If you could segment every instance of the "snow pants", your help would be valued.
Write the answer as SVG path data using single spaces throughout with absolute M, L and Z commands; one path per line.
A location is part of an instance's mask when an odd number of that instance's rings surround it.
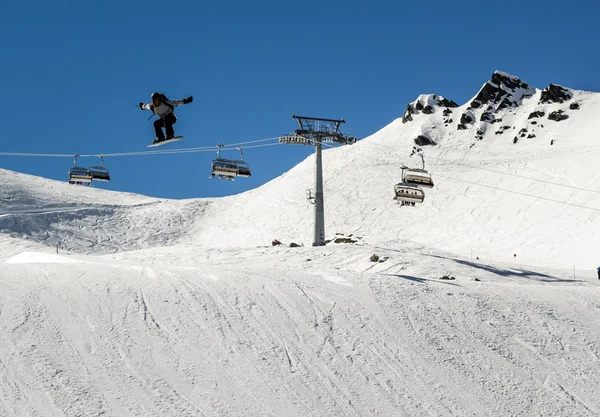
M 155 121 L 154 125 L 156 137 L 160 139 L 164 139 L 166 134 L 167 136 L 172 137 L 174 136 L 174 130 L 173 126 L 177 120 L 176 116 L 172 113 L 162 118 Z M 162 130 L 163 126 L 166 129 L 164 134 Z

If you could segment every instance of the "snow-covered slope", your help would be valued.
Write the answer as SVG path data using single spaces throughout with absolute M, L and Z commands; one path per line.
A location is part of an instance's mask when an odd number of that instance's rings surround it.
M 600 172 L 597 167 L 600 144 L 597 138 L 600 94 L 571 90 L 552 85 L 544 90 L 535 90 L 514 76 L 497 71 L 469 102 L 461 106 L 440 96 L 424 94 L 408 106 L 406 114 L 381 130 L 351 146 L 324 151 L 326 235 L 331 238 L 336 233 L 356 234 L 371 244 L 399 245 L 408 244 L 465 255 L 476 255 L 485 259 L 509 260 L 516 254 L 524 264 L 569 267 L 593 268 L 597 262 L 600 203 Z M 179 243 L 207 247 L 252 247 L 267 244 L 274 238 L 311 245 L 313 236 L 313 207 L 306 200 L 306 188 L 313 188 L 314 158 L 310 157 L 278 178 L 255 190 L 227 198 L 172 201 L 78 187 L 0 170 L 0 229 L 2 233 L 23 236 L 52 245 L 59 243 L 66 249 L 81 253 L 104 253 Z M 402 163 L 420 168 L 422 161 L 408 156 L 416 145 L 424 149 L 426 168 L 432 173 L 436 187 L 427 191 L 424 203 L 414 208 L 400 207 L 393 201 L 393 185 L 400 181 Z
M 172 244 L 189 231 L 189 225 L 202 218 L 202 214 L 210 204 L 210 200 L 163 200 L 134 194 L 113 192 L 85 187 L 79 187 L 60 182 L 4 170 L 0 170 L 0 232 L 4 235 L 28 239 L 54 247 L 58 244 L 61 248 L 76 252 L 103 253 L 135 249 Z
M 461 106 L 436 94 L 425 94 L 410 103 L 404 116 L 352 146 L 324 151 L 326 237 L 348 242 L 312 248 L 313 208 L 305 199 L 305 189 L 313 187 L 314 163 L 312 156 L 276 179 L 250 192 L 219 199 L 167 200 L 74 186 L 0 169 L 0 416 L 467 416 L 599 416 L 600 286 L 596 274 L 600 228 L 600 171 L 596 168 L 600 147 L 597 137 L 600 95 L 553 86 L 538 91 L 509 74 L 497 72 L 468 103 Z M 403 164 L 419 167 L 422 161 L 412 156 L 415 145 L 421 148 L 435 183 L 420 206 L 403 208 L 392 200 Z M 304 243 L 304 247 L 288 248 L 289 242 Z M 274 238 L 285 245 L 269 246 Z
M 523 269 L 517 265 L 492 264 L 371 247 L 338 245 L 329 247 L 231 249 L 165 248 L 117 254 L 107 258 L 22 251 L 0 267 L 0 415 L 37 416 L 284 416 L 461 416 L 465 415 L 592 416 L 599 414 L 600 364 L 600 289 L 591 273 L 573 276 L 571 271 Z M 368 261 L 375 249 L 384 262 Z M 438 280 L 446 274 L 455 280 Z

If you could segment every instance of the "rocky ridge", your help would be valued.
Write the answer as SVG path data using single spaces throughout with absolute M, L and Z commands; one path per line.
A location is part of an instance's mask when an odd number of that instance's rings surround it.
M 573 99 L 573 90 L 552 83 L 541 91 L 531 86 L 517 77 L 500 71 L 495 71 L 492 75 L 490 80 L 483 84 L 479 91 L 467 104 L 460 106 L 455 102 L 439 95 L 431 94 L 422 94 L 417 99 L 406 106 L 406 110 L 402 117 L 402 123 L 412 123 L 419 114 L 428 115 L 441 113 L 444 127 L 458 130 L 473 131 L 473 135 L 476 140 L 482 140 L 488 131 L 493 130 L 495 135 L 501 135 L 510 129 L 516 130 L 518 126 L 512 126 L 502 123 L 503 116 L 509 112 L 517 112 L 526 102 L 531 109 L 531 100 L 538 100 L 533 111 L 529 114 L 527 126 L 519 126 L 519 132 L 513 139 L 513 143 L 517 143 L 520 138 L 532 139 L 536 137 L 533 131 L 536 127 L 543 127 L 543 117 L 556 123 L 569 118 L 569 111 L 577 111 L 581 105 Z M 432 140 L 426 135 L 420 134 L 413 141 L 419 146 L 436 145 L 436 141 Z M 553 111 L 546 111 L 549 104 L 569 104 Z

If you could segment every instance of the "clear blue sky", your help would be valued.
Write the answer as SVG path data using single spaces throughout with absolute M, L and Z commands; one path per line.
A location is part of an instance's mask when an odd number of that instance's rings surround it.
M 174 99 L 194 95 L 194 103 L 177 109 L 176 133 L 186 136 L 184 141 L 157 149 L 198 147 L 275 137 L 297 128 L 291 114 L 347 119 L 344 129 L 362 139 L 402 115 L 406 104 L 422 93 L 440 94 L 461 104 L 473 96 L 496 69 L 516 75 L 533 86 L 542 88 L 552 82 L 578 89 L 600 91 L 599 2 L 517 1 L 492 2 L 431 0 L 418 2 L 345 0 L 292 2 L 277 0 L 235 1 L 4 1 L 0 15 L 2 100 L 3 136 L 0 151 L 70 154 L 141 152 L 154 137 L 152 124 L 146 120 L 152 113 L 133 107 L 140 101 L 148 102 L 152 91 L 159 91 Z M 106 158 L 114 181 L 94 183 L 96 187 L 168 198 L 208 197 L 234 194 L 257 187 L 291 168 L 314 150 L 298 146 L 277 146 L 244 151 L 254 177 L 231 182 L 209 179 L 210 163 L 217 152 Z M 71 158 L 0 157 L 0 168 L 66 181 Z M 96 165 L 100 160 L 80 159 L 81 165 Z M 237 151 L 222 156 L 237 158 Z

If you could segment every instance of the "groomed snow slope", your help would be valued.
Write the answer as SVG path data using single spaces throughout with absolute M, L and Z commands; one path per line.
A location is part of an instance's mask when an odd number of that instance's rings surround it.
M 291 249 L 274 247 L 241 250 L 182 248 L 151 249 L 103 258 L 24 251 L 2 265 L 0 301 L 0 415 L 219 416 L 461 416 L 466 415 L 591 416 L 600 414 L 598 395 L 600 356 L 600 289 L 591 273 L 573 278 L 568 271 L 523 269 L 516 265 L 489 265 L 438 255 L 426 256 L 405 251 L 376 250 L 387 261 L 373 264 L 369 260 L 373 247 L 343 246 Z M 456 276 L 455 280 L 439 281 L 441 274 Z

